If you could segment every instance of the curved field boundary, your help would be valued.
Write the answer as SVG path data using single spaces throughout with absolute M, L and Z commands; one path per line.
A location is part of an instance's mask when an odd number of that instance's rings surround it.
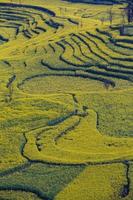
M 109 54 L 110 53 L 109 55 L 106 51 L 105 49 L 104 51 L 104 46 L 106 45 L 106 47 L 107 47 L 106 43 L 103 43 L 102 45 L 94 40 L 98 38 L 94 36 L 96 35 L 94 35 L 89 32 L 86 33 L 91 37 L 87 38 L 96 45 L 97 49 L 107 56 L 108 56 L 112 59 L 123 61 L 126 61 L 133 62 L 133 57 L 128 55 L 127 57 L 126 54 L 123 58 L 123 55 L 117 53 L 116 56 L 111 56 L 111 53 L 115 55 L 113 51 L 112 50 L 108 48 L 110 50 Z M 102 46 L 103 48 L 101 48 Z
M 110 61 L 108 60 L 110 59 L 108 59 L 102 55 L 101 56 L 98 52 L 100 51 L 94 51 L 94 48 L 91 47 L 89 43 L 84 40 L 87 39 L 89 40 L 89 38 L 83 34 L 80 34 L 80 36 L 75 34 L 76 38 L 77 37 L 88 46 L 89 49 L 92 54 L 93 55 L 97 57 L 97 58 L 101 60 L 97 60 L 98 63 L 103 62 L 104 65 L 116 66 L 129 69 L 132 69 L 132 63 L 128 63 L 128 66 L 127 63 L 123 64 L 123 59 L 121 63 L 120 63 L 118 58 L 118 62 L 114 63 L 116 62 Z
M 125 60 L 124 60 L 120 58 L 117 59 L 116 57 L 115 61 L 116 60 L 119 62 L 114 62 L 113 63 L 114 59 L 114 58 L 112 58 L 113 60 L 110 60 L 109 62 L 109 54 L 108 57 L 108 58 L 104 56 L 104 55 L 108 56 L 107 55 L 105 52 L 102 52 L 102 51 L 97 44 L 85 35 L 83 34 L 81 34 L 79 35 L 87 39 L 88 41 L 88 43 L 84 40 L 88 46 L 90 46 L 90 50 L 92 54 L 93 54 L 99 58 L 104 61 L 108 64 L 111 65 L 115 65 L 121 67 L 126 67 L 124 68 L 128 67 L 126 68 L 132 68 L 132 64 L 131 62 L 129 66 L 129 63 L 128 66 L 126 62 L 124 65 L 123 61 L 127 61 L 129 62 L 130 60 L 132 63 L 132 58 L 127 58 L 127 60 L 126 59 L 125 57 Z M 92 45 L 94 45 L 94 47 L 97 47 L 97 50 L 93 50 L 96 48 L 92 48 L 91 44 Z M 101 55 L 99 52 L 101 51 L 101 52 L 105 54 Z M 123 62 L 120 63 L 120 61 L 121 61 Z M 90 41 L 90 44 L 89 43 Z
M 73 125 L 69 127 L 65 130 L 57 135 L 54 139 L 55 145 L 59 144 L 58 143 L 58 141 L 62 136 L 67 135 L 67 133 L 73 130 L 80 124 L 81 120 L 81 118 L 79 118 L 79 120 L 73 124 Z
M 63 1 L 67 1 L 73 3 L 83 3 L 84 5 L 84 3 L 88 4 L 99 5 L 104 5 L 102 4 L 106 5 L 109 5 L 118 4 L 118 1 L 114 0 L 104 0 L 100 1 L 94 0 L 87 0 L 89 1 L 85 0 L 61 0 Z M 120 2 L 119 3 L 119 4 L 123 2 L 122 1 Z
M 120 154 L 118 148 L 117 151 L 117 155 L 113 155 L 115 154 L 113 153 L 108 152 L 107 154 L 102 152 L 97 152 L 96 155 L 93 151 L 92 154 L 91 154 L 80 151 L 76 153 L 75 150 L 61 148 L 56 145 L 55 142 L 56 136 L 59 136 L 59 138 L 64 135 L 64 131 L 58 134 L 58 131 L 61 130 L 66 130 L 65 132 L 68 130 L 69 132 L 69 129 L 67 129 L 63 125 L 68 126 L 67 122 L 66 124 L 62 124 L 59 130 L 57 131 L 53 132 L 53 133 L 49 138 L 49 134 L 48 133 L 48 137 L 46 133 L 45 142 L 47 142 L 47 138 L 49 142 L 48 144 L 52 146 L 45 146 L 43 154 L 38 152 L 38 151 L 34 145 L 34 140 L 36 140 L 33 135 L 30 134 L 26 135 L 27 141 L 29 143 L 26 143 L 24 149 L 24 153 L 31 161 L 36 162 L 43 162 L 43 161 L 47 163 L 67 164 L 71 164 L 71 165 L 75 164 L 75 165 L 79 164 L 96 165 L 100 164 L 118 163 L 122 162 L 126 162 L 125 158 L 126 159 L 127 157 L 127 160 L 132 161 L 132 150 L 130 151 L 129 149 L 128 152 L 125 148 L 125 152 L 124 155 L 122 155 Z M 96 135 L 97 134 L 99 140 L 99 137 L 101 138 L 101 136 L 99 134 L 99 132 L 97 132 L 95 127 L 94 127 L 94 131 Z M 94 156 L 97 155 L 98 160 L 92 160 L 92 158 L 90 156 Z M 110 138 L 110 142 L 112 142 L 112 137 L 105 137 L 104 139 L 107 139 L 107 142 L 109 138 Z M 33 153 L 34 151 L 34 155 L 31 155 L 29 151 L 30 151 L 30 147 L 32 150 Z M 100 160 L 102 161 L 97 161 L 99 160 L 99 156 L 105 156 Z M 84 120 L 88 123 L 88 118 Z M 114 138 L 114 142 L 116 141 L 117 143 L 117 139 L 115 138 Z M 105 157 L 110 154 L 110 158 Z M 50 153 L 50 154 L 46 151 L 50 150 Z M 64 153 L 65 153 L 65 157 L 62 157 Z M 128 139 L 123 139 L 122 142 L 126 140 Z M 116 149 L 113 149 L 113 150 L 115 153 Z M 85 156 L 90 155 L 89 157 L 89 158 Z M 84 117 L 82 118 L 86 117 L 86 115 L 81 117 Z M 31 146 L 31 141 L 32 143 L 33 146 Z M 131 145 L 132 144 L 132 140 L 130 144 Z M 81 160 L 77 158 L 79 158 L 80 156 Z M 53 150 L 51 152 L 50 148 L 51 149 Z M 96 126 L 97 123 L 94 125 L 95 126 Z M 84 123 L 84 121 L 81 122 Z M 77 122 L 76 125 L 77 127 Z M 46 152 L 46 156 L 45 154 Z
M 79 64 L 78 62 L 80 58 L 77 59 L 77 56 L 76 59 L 73 55 L 73 58 L 75 58 L 75 63 L 65 58 L 64 54 L 66 53 L 66 48 L 65 43 L 64 45 L 62 41 L 57 42 L 55 43 L 58 44 L 61 48 L 62 46 L 63 51 L 61 55 L 60 56 L 60 60 L 65 62 L 66 64 L 71 65 L 78 67 L 90 67 L 89 61 L 88 63 L 86 62 L 82 63 L 84 64 Z
M 110 74 L 110 70 L 108 74 L 108 70 L 104 72 L 105 71 L 100 71 L 91 69 L 87 69 L 89 70 L 86 70 L 86 72 L 94 74 L 101 75 L 106 77 L 115 78 L 126 80 L 133 82 L 133 78 L 132 78 L 129 76 L 124 75 L 122 74 L 118 74 L 117 72 L 117 75 L 115 71 L 114 74 L 112 71 Z
M 108 47 L 111 51 L 124 56 L 128 56 L 129 55 L 125 52 L 119 50 L 113 47 L 116 47 L 113 45 L 111 45 L 110 41 L 109 43 L 110 39 L 109 41 L 109 36 L 106 35 L 101 33 L 99 30 L 99 29 L 94 30 L 96 31 L 95 34 L 91 32 L 86 31 L 86 33 L 90 35 L 92 37 L 97 39 Z
M 26 169 L 30 166 L 31 166 L 31 162 L 27 162 L 27 163 L 21 165 L 7 170 L 0 172 L 0 177 L 4 177 L 15 173 L 18 172 L 19 172 Z
M 99 76 L 95 76 L 92 74 L 93 75 L 89 74 L 86 74 L 88 73 L 84 74 L 77 73 L 75 74 L 65 74 L 61 73 L 63 74 L 59 73 L 48 74 L 44 73 L 46 74 L 40 74 L 34 75 L 30 77 L 25 78 L 22 82 L 17 84 L 18 88 L 20 89 L 21 86 L 25 84 L 26 81 L 29 81 L 34 78 L 39 78 L 49 76 L 56 76 L 54 77 L 59 76 L 64 76 L 68 77 L 67 76 L 73 77 L 77 78 L 76 77 L 84 78 L 88 79 L 87 78 L 100 81 L 104 83 L 110 84 L 112 87 L 115 87 L 115 82 L 111 80 Z
M 73 57 L 76 58 L 80 63 L 81 61 L 81 66 L 82 64 L 82 62 L 84 66 L 85 62 L 81 57 L 80 55 L 76 55 L 77 48 L 74 47 L 72 43 L 73 42 L 70 42 L 64 39 L 63 42 L 64 44 L 68 45 L 72 48 L 73 52 Z
M 67 68 L 65 67 L 66 68 L 62 67 L 58 67 L 50 65 L 50 64 L 43 60 L 41 60 L 41 63 L 43 67 L 45 67 L 54 72 L 64 72 L 65 73 L 64 76 L 67 72 L 68 74 L 75 73 L 76 73 L 77 70 L 81 70 L 85 71 L 89 68 L 84 67 L 80 67 L 72 66 L 73 67 L 68 66 Z
M 67 20 L 75 25 L 79 25 L 79 22 L 71 18 L 67 18 L 69 19 Z
M 35 188 L 29 186 L 17 185 L 12 185 L 10 186 L 0 186 L 0 191 L 4 191 L 2 190 L 7 191 L 15 191 L 26 192 L 30 192 L 38 196 L 40 199 L 45 200 L 52 200 L 52 199 L 48 197 L 42 192 Z
M 115 54 L 114 54 L 114 50 L 113 50 L 109 47 L 107 42 L 104 40 L 100 38 L 100 36 L 95 35 L 90 32 L 87 31 L 86 33 L 88 34 L 90 41 L 92 41 L 94 44 L 95 42 L 95 44 L 99 50 L 100 51 L 106 55 L 106 56 L 110 56 L 111 59 L 116 59 L 124 61 L 131 61 L 131 62 L 133 61 L 133 57 L 129 55 L 124 55 L 124 58 L 123 55 L 121 52 L 117 53 L 119 52 L 115 52 Z M 106 51 L 105 49 L 104 51 L 104 49 L 105 46 L 107 50 L 108 47 L 109 55 Z M 113 55 L 116 55 L 115 56 L 111 56 L 111 52 Z M 103 48 L 101 48 L 102 46 Z
M 77 39 L 72 37 L 73 35 L 72 33 L 71 35 L 71 39 L 78 47 L 83 57 L 87 58 L 88 60 L 88 62 L 93 62 L 91 63 L 95 62 L 94 63 L 96 62 L 90 57 L 84 53 L 82 48 L 79 42 L 80 41 L 75 40 Z
M 89 38 L 86 37 L 85 38 L 83 34 L 73 34 L 74 37 L 76 37 L 83 43 L 88 47 L 88 53 L 89 55 L 89 51 L 92 55 L 91 57 L 96 61 L 94 62 L 102 62 L 103 64 L 107 64 L 107 60 L 103 57 L 101 57 L 98 53 L 94 52 L 95 51 L 91 48 L 90 44 L 85 40 Z
M 123 48 L 125 51 L 125 46 L 121 45 L 123 44 L 118 44 L 115 39 L 116 38 L 112 38 L 112 35 L 110 33 L 103 30 L 101 30 L 97 28 L 96 31 L 99 33 L 108 37 L 110 42 L 115 46 Z M 133 50 L 133 47 L 128 46 L 127 49 L 132 50 Z
M 0 40 L 4 42 L 8 42 L 10 40 L 6 38 L 1 35 L 0 36 Z
M 48 9 L 38 6 L 30 5 L 22 4 L 18 4 L 12 3 L 14 4 L 10 3 L 0 3 L 0 6 L 8 6 L 14 8 L 19 7 L 20 8 L 24 8 L 33 9 L 44 12 L 45 13 L 49 14 L 49 15 L 54 17 L 55 15 L 56 14 L 52 11 Z

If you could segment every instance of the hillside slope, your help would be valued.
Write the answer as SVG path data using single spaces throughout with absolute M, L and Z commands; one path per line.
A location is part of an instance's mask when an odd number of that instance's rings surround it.
M 23 4 L 13 3 L 6 1 L 0 3 L 0 98 L 0 108 L 1 112 L 0 119 L 0 199 L 31 200 L 63 200 L 67 199 L 72 200 L 132 200 L 133 192 L 133 124 L 132 120 L 133 110 L 132 104 L 133 94 L 133 38 L 132 34 L 120 35 L 122 17 L 121 10 L 125 5 L 105 5 L 83 4 L 74 4 L 58 0 L 23 0 Z M 112 26 L 109 19 L 108 11 L 111 7 L 114 13 Z M 133 27 L 130 23 L 131 32 Z

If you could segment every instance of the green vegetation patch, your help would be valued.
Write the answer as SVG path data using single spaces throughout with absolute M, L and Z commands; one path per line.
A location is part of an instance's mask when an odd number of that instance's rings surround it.
M 0 177 L 0 190 L 4 189 L 11 190 L 15 190 L 28 192 L 32 192 L 38 196 L 45 199 L 53 199 L 54 196 L 65 187 L 66 187 L 68 183 L 72 181 L 84 168 L 84 166 L 68 166 L 54 165 L 34 163 L 31 166 L 26 169 L 17 172 L 17 171 L 10 175 L 8 175 L 4 177 Z

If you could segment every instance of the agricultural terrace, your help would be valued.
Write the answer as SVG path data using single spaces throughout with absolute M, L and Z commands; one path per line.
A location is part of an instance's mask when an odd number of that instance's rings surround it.
M 123 3 L 118 4 L 106 3 L 95 4 L 73 3 L 69 1 L 53 0 L 33 0 L 12 1 L 0 0 L 0 114 L 0 200 L 8 200 L 94 200 L 133 200 L 133 109 L 132 105 L 133 91 L 133 23 L 128 24 L 126 16 L 123 11 L 126 5 Z

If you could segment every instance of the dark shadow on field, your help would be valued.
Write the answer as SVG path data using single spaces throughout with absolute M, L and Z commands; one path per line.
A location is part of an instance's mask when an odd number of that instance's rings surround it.
M 79 166 L 55 165 L 51 164 L 35 163 L 30 163 L 32 164 L 28 167 L 23 169 L 15 172 L 15 173 L 1 177 L 0 178 L 0 191 L 10 191 L 10 190 L 23 192 L 31 192 L 37 195 L 40 199 L 49 200 L 53 199 L 57 193 L 59 193 L 63 188 L 67 186 L 67 184 L 73 180 L 80 173 L 84 170 L 85 166 L 81 165 Z
M 39 6 L 29 5 L 22 4 L 12 3 L 0 3 L 0 6 L 5 6 L 6 8 L 6 6 L 15 8 L 16 7 L 23 8 L 34 9 L 40 11 L 45 12 L 52 16 L 55 16 L 55 13 L 54 12 L 50 10 Z
M 61 1 L 66 1 L 74 3 L 86 3 L 90 4 L 88 3 L 93 4 L 101 4 L 110 5 L 118 3 L 122 3 L 124 1 L 120 0 L 63 0 Z

